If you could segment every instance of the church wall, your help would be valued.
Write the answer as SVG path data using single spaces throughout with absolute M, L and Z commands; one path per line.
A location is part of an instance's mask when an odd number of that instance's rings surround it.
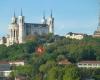
M 37 35 L 48 34 L 49 33 L 48 26 L 43 26 L 42 24 L 40 25 L 41 24 L 36 25 L 30 24 L 26 24 L 25 27 L 25 33 L 26 37 L 28 35 L 34 35 L 39 34 Z

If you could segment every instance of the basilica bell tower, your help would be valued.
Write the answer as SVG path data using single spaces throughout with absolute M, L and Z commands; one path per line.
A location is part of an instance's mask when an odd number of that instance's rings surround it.
M 21 14 L 18 18 L 19 31 L 19 35 L 18 40 L 19 38 L 19 43 L 23 43 L 24 41 L 24 33 L 25 35 L 24 30 L 24 19 L 25 19 L 22 12 L 22 8 L 21 10 Z
M 55 34 L 54 33 L 54 18 L 52 14 L 52 10 L 49 18 L 48 17 L 47 23 L 49 27 L 49 33 Z

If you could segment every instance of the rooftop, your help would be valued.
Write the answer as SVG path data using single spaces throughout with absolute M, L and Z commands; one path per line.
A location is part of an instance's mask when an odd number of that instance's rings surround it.
M 88 64 L 100 64 L 100 61 L 81 61 L 78 63 L 82 63 L 85 64 L 83 63 Z
M 76 33 L 70 32 L 68 34 L 72 35 L 70 34 L 81 35 L 86 35 L 88 34 L 80 33 Z
M 71 62 L 66 59 L 59 61 L 58 64 L 71 64 Z

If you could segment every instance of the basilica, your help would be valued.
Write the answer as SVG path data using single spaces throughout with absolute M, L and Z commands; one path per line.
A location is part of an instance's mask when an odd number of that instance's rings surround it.
M 15 12 L 12 18 L 12 20 L 9 26 L 8 31 L 9 29 L 9 35 L 8 33 L 7 37 L 4 37 L 0 39 L 0 44 L 4 44 L 8 46 L 13 44 L 16 43 L 20 43 L 18 44 L 23 43 L 25 42 L 25 38 L 29 35 L 38 35 L 36 34 L 41 35 L 42 35 L 50 33 L 53 33 L 54 35 L 54 17 L 52 15 L 52 10 L 50 16 L 46 19 L 44 14 L 43 17 L 41 21 L 41 23 L 29 23 L 25 22 L 25 15 L 24 17 L 21 9 L 21 13 L 20 16 L 16 17 Z
M 93 37 L 97 37 L 100 38 L 100 15 L 99 18 L 98 26 L 93 35 Z

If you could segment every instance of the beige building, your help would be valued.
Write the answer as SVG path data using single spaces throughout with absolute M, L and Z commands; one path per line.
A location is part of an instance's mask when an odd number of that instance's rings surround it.
M 8 63 L 11 65 L 12 67 L 12 65 L 19 66 L 24 66 L 25 64 L 25 62 L 23 61 L 13 61 Z
M 78 63 L 77 62 L 77 66 L 80 68 L 100 68 L 100 61 L 82 61 Z
M 86 34 L 80 33 L 75 33 L 69 32 L 68 35 L 67 33 L 65 37 L 68 38 L 81 40 L 82 39 L 86 36 Z
M 14 16 L 12 18 L 12 20 L 10 24 L 8 30 L 9 28 L 9 33 L 6 38 L 6 43 L 3 43 L 2 41 L 3 39 L 0 40 L 1 45 L 2 43 L 7 45 L 7 46 L 11 45 L 15 43 L 20 43 L 18 44 L 23 43 L 25 42 L 25 38 L 30 35 L 42 35 L 50 33 L 53 33 L 54 35 L 54 19 L 52 15 L 52 11 L 50 17 L 46 19 L 45 16 L 45 14 L 43 17 L 41 21 L 41 23 L 29 23 L 25 22 L 25 18 L 22 13 L 22 9 L 21 11 L 21 15 L 17 17 L 16 17 L 14 12 Z

